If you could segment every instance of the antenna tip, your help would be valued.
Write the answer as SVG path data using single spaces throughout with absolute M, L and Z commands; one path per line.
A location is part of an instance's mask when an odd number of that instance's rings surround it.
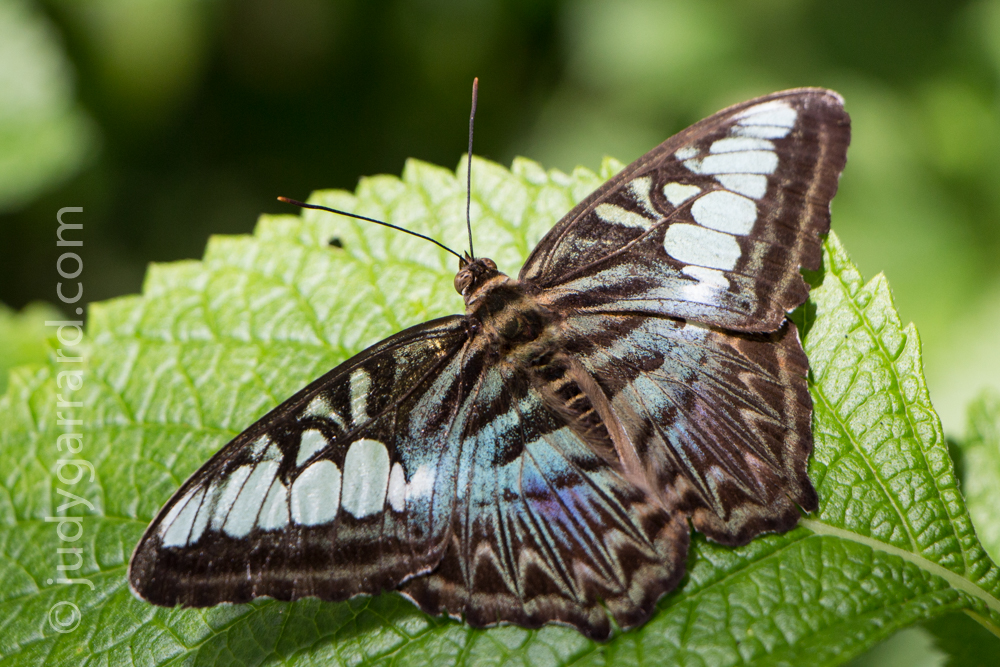
M 277 200 L 282 202 L 285 203 L 291 203 L 289 199 L 285 197 L 281 196 L 279 196 L 278 195 Z

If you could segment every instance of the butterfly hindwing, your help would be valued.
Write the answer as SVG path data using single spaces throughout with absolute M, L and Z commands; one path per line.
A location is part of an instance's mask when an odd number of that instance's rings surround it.
M 593 638 L 605 638 L 610 634 L 609 612 L 621 628 L 632 627 L 647 620 L 657 599 L 683 576 L 689 530 L 682 514 L 666 512 L 655 499 L 626 478 L 619 464 L 600 455 L 563 415 L 554 410 L 539 389 L 539 381 L 523 369 L 502 365 L 485 370 L 470 399 L 461 443 L 452 446 L 461 451 L 451 538 L 443 560 L 433 572 L 404 584 L 401 591 L 431 613 L 450 613 L 478 626 L 505 621 L 531 627 L 554 621 L 572 624 Z
M 820 236 L 829 230 L 829 206 L 845 162 L 850 130 L 840 97 L 833 92 L 817 89 L 799 89 L 775 94 L 731 107 L 680 132 L 635 162 L 576 207 L 543 238 L 522 268 L 520 278 L 546 288 L 553 307 L 596 312 L 629 311 L 671 316 L 742 331 L 775 331 L 789 311 L 804 301 L 809 291 L 798 270 L 819 268 Z
M 806 474 L 807 457 L 812 448 L 810 422 L 812 405 L 806 382 L 806 359 L 791 321 L 772 334 L 732 333 L 677 321 L 623 314 L 602 316 L 584 315 L 569 320 L 572 338 L 566 341 L 601 385 L 626 429 L 644 473 L 659 490 L 669 508 L 690 515 L 695 527 L 719 543 L 741 545 L 763 532 L 789 530 L 799 518 L 796 504 L 809 511 L 816 509 L 817 496 Z M 593 336 L 596 328 L 608 332 L 603 339 Z

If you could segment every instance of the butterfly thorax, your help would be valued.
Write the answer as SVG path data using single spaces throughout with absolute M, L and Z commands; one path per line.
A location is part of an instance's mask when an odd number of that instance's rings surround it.
M 513 279 L 498 271 L 491 259 L 483 258 L 469 262 L 457 274 L 455 284 L 466 301 L 466 315 L 472 337 L 472 347 L 485 355 L 493 365 L 506 367 L 509 380 L 516 384 L 521 381 L 538 391 L 549 410 L 559 415 L 571 429 L 601 455 L 610 457 L 614 447 L 606 420 L 612 419 L 606 398 L 587 371 L 562 350 L 560 344 L 564 316 L 554 311 L 537 298 L 530 284 Z
M 509 354 L 516 348 L 523 348 L 518 351 L 518 356 L 532 356 L 542 353 L 547 346 L 543 340 L 546 330 L 555 323 L 555 314 L 530 295 L 523 284 L 498 271 L 494 262 L 487 258 L 480 258 L 465 264 L 456 276 L 455 287 L 463 296 L 466 306 L 466 316 L 474 336 L 482 339 L 480 344 L 489 346 L 499 355 Z

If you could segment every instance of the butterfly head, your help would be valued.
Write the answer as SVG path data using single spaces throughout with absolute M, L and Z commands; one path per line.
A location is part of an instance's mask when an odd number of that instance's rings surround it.
M 502 275 L 498 270 L 495 262 L 488 258 L 472 258 L 467 255 L 461 261 L 459 270 L 454 280 L 454 285 L 457 292 L 462 295 L 468 304 L 473 294 L 493 278 Z

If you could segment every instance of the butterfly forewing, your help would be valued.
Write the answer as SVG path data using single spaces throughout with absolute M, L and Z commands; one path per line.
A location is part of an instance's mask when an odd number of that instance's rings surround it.
M 515 281 L 499 273 L 491 259 L 468 259 L 454 282 L 466 301 L 466 314 L 419 325 L 381 342 L 322 377 L 241 434 L 188 480 L 153 521 L 132 557 L 129 580 L 138 595 L 157 604 L 200 606 L 259 597 L 341 599 L 396 589 L 432 613 L 448 613 L 474 625 L 567 623 L 598 640 L 647 620 L 658 598 L 681 581 L 688 550 L 688 523 L 723 545 L 743 544 L 762 532 L 788 530 L 818 502 L 805 468 L 812 446 L 806 360 L 795 327 L 785 316 L 808 296 L 800 268 L 818 269 L 820 238 L 829 228 L 829 206 L 846 159 L 850 125 L 840 97 L 828 90 L 800 89 L 767 96 L 725 110 L 676 135 L 631 165 L 571 211 L 540 241 Z
M 778 93 L 726 109 L 672 137 L 634 163 L 571 211 L 538 245 L 521 271 L 520 278 L 549 288 L 554 307 L 606 311 L 635 311 L 672 316 L 743 331 L 775 331 L 789 311 L 805 300 L 808 289 L 798 269 L 818 269 L 821 236 L 829 230 L 829 204 L 836 190 L 849 139 L 849 121 L 839 96 L 826 90 L 804 89 Z
M 242 602 L 264 595 L 286 600 L 309 596 L 336 599 L 391 589 L 412 575 L 429 570 L 440 559 L 450 521 L 452 484 L 447 483 L 441 460 L 449 451 L 441 445 L 453 422 L 461 370 L 457 353 L 468 337 L 461 318 L 450 317 L 406 330 L 355 357 L 305 388 L 228 444 L 178 491 L 147 530 L 130 564 L 130 584 L 144 598 L 163 605 L 209 606 L 223 601 Z M 424 414 L 419 407 L 429 401 L 435 402 L 434 418 L 416 421 L 409 416 Z

